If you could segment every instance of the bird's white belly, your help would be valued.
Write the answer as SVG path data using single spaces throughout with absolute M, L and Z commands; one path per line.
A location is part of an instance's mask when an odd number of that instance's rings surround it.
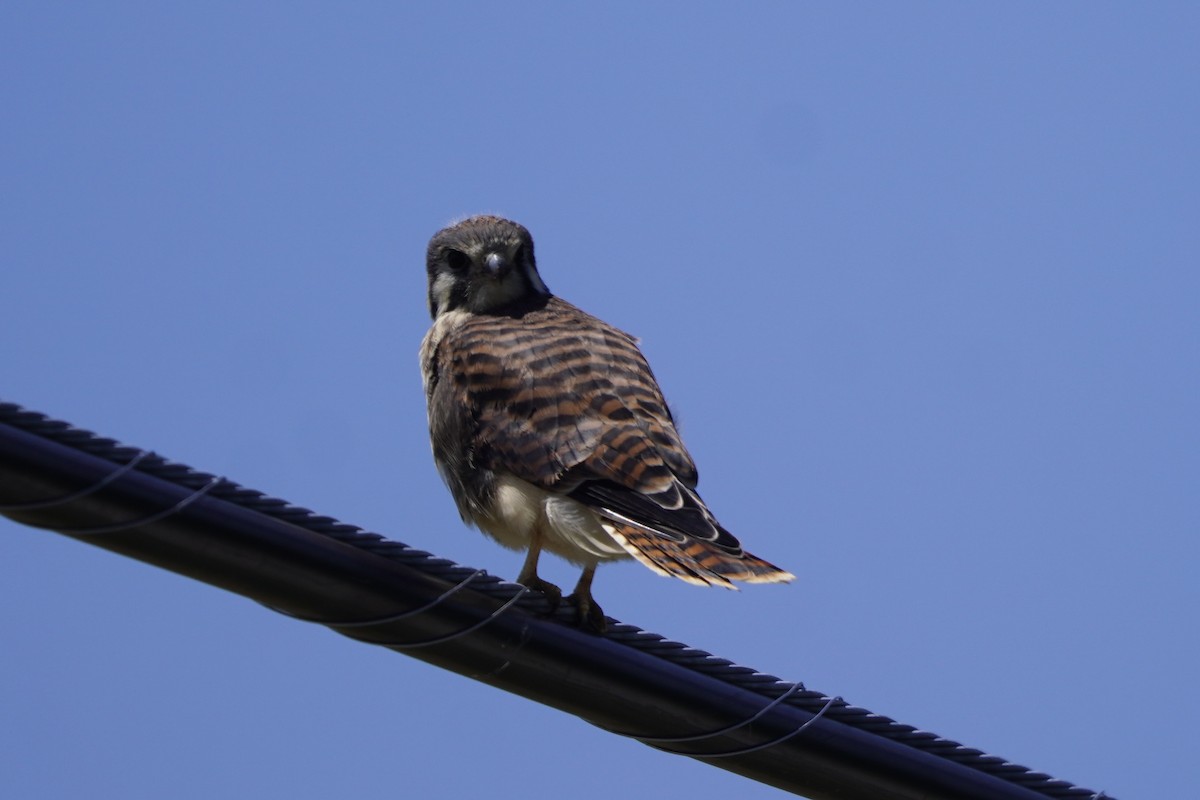
M 474 522 L 486 533 L 503 545 L 512 549 L 528 548 L 535 528 L 541 527 L 543 548 L 578 565 L 630 557 L 624 549 L 605 529 L 597 515 L 582 503 L 566 496 L 549 492 L 511 475 L 502 475 L 498 479 L 493 502 L 487 513 L 476 516 Z

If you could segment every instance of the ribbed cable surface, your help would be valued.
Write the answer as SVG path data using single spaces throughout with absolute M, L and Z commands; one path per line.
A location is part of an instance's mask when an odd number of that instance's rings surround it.
M 501 601 L 514 601 L 517 607 L 545 615 L 548 603 L 536 592 L 517 597 L 524 589 L 480 570 L 473 569 L 245 487 L 133 447 L 129 447 L 11 403 L 0 403 L 0 423 L 189 489 L 198 490 L 211 485 L 206 494 L 389 559 L 456 585 L 469 581 L 471 590 Z M 808 688 L 790 689 L 788 682 L 625 623 L 610 621 L 606 639 L 772 700 L 787 694 L 780 702 L 994 776 L 1049 798 L 1084 798 L 1113 800 L 1107 795 L 1085 789 L 856 706 Z M 555 613 L 564 624 L 572 624 L 574 610 L 564 606 Z M 653 746 L 654 741 L 639 737 Z

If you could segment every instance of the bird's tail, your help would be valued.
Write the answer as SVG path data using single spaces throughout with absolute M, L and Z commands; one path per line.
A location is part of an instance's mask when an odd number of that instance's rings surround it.
M 711 543 L 689 538 L 681 542 L 659 533 L 617 521 L 606 519 L 603 523 L 605 528 L 624 548 L 630 555 L 658 574 L 677 578 L 696 585 L 712 585 L 730 589 L 737 589 L 731 582 L 763 583 L 786 582 L 793 580 L 795 576 L 749 553 L 731 553 Z

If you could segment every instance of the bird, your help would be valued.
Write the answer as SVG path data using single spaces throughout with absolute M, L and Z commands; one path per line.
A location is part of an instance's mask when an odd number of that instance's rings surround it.
M 490 214 L 465 218 L 435 233 L 427 246 L 428 309 L 433 322 L 419 349 L 433 458 L 464 520 L 506 547 L 527 552 L 517 583 L 543 592 L 554 608 L 562 601 L 561 589 L 538 576 L 539 555 L 546 550 L 583 569 L 571 597 L 580 627 L 602 633 L 607 619 L 591 593 L 597 565 L 631 557 L 655 572 L 694 584 L 735 588 L 732 582 L 790 582 L 795 576 L 745 551 L 737 538 L 719 523 L 696 491 L 699 476 L 657 382 L 634 337 L 552 294 L 538 272 L 531 233 L 519 223 Z

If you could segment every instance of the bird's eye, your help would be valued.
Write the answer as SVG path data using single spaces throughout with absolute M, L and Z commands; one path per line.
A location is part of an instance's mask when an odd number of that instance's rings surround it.
M 469 267 L 470 261 L 469 257 L 464 253 L 458 250 L 452 249 L 447 249 L 445 255 L 446 262 L 450 268 L 456 272 L 463 272 Z

